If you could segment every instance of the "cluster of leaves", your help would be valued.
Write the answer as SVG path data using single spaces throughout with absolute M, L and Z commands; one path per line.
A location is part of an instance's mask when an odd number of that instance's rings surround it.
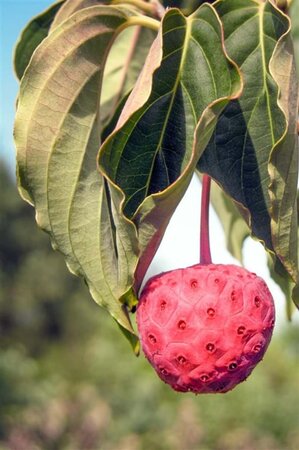
M 27 26 L 18 43 L 15 60 L 16 72 L 21 81 L 15 129 L 17 153 L 19 190 L 23 198 L 35 206 L 37 223 L 50 234 L 53 247 L 63 253 L 70 271 L 84 278 L 95 301 L 107 309 L 135 345 L 137 340 L 128 314 L 137 304 L 138 292 L 146 271 L 160 243 L 169 221 L 186 190 L 195 171 L 208 173 L 219 185 L 212 196 L 219 214 L 232 220 L 228 230 L 233 254 L 240 257 L 243 240 L 249 233 L 262 242 L 272 259 L 273 269 L 288 292 L 297 282 L 297 173 L 298 169 L 297 134 L 297 83 L 289 18 L 285 11 L 288 3 L 271 0 L 221 0 L 210 2 L 180 0 L 161 4 L 155 1 L 131 0 L 65 0 L 56 3 Z M 236 221 L 242 223 L 236 239 L 231 236 Z
M 34 226 L 34 211 L 18 197 L 12 179 L 0 164 L 0 233 L 5 237 L 0 243 L 0 450 L 183 450 L 243 450 L 248 449 L 297 450 L 299 446 L 298 413 L 299 392 L 298 377 L 299 366 L 298 349 L 299 327 L 294 323 L 276 335 L 261 367 L 257 367 L 250 380 L 224 396 L 202 396 L 200 400 L 192 395 L 176 395 L 152 373 L 152 369 L 145 359 L 132 358 L 131 350 L 125 341 L 118 338 L 118 331 L 105 312 L 100 310 L 90 299 L 86 287 L 76 277 L 68 276 L 63 259 L 49 247 L 48 237 Z

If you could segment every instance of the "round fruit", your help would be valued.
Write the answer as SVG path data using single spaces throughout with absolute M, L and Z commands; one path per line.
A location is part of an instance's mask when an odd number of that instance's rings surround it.
M 143 290 L 137 309 L 137 323 L 142 348 L 146 357 L 157 372 L 160 378 L 177 391 L 185 392 L 206 393 L 227 392 L 246 379 L 253 369 L 262 358 L 270 342 L 275 320 L 275 310 L 272 296 L 264 281 L 259 277 L 243 268 L 233 265 L 207 264 L 209 265 L 199 265 L 162 273 L 150 279 Z

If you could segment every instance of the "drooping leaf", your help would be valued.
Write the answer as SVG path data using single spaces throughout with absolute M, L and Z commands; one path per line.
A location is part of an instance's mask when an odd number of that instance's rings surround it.
M 290 36 L 290 25 L 288 17 L 276 8 L 270 1 L 258 2 L 251 0 L 221 0 L 215 4 L 224 26 L 225 44 L 229 55 L 238 64 L 244 76 L 244 90 L 240 99 L 229 104 L 220 118 L 213 136 L 198 165 L 199 171 L 209 173 L 232 198 L 242 205 L 248 212 L 247 221 L 253 235 L 263 242 L 267 249 L 277 255 L 295 282 L 297 278 L 297 245 L 296 206 L 295 202 L 297 183 L 297 138 L 295 133 L 297 93 L 293 54 Z
M 118 186 L 122 195 L 120 204 L 126 216 L 134 221 L 138 229 L 140 257 L 136 275 L 137 289 L 159 244 L 171 216 L 184 193 L 189 183 L 197 161 L 209 139 L 218 116 L 230 98 L 236 96 L 240 86 L 239 74 L 236 68 L 226 55 L 223 46 L 221 28 L 218 18 L 213 8 L 208 5 L 204 5 L 186 19 L 178 9 L 168 9 L 163 19 L 159 35 L 153 44 L 141 75 L 123 110 L 115 130 L 107 139 L 100 150 L 99 159 L 99 167 L 111 184 Z M 193 144 L 196 127 L 200 136 L 200 145 L 195 149 Z
M 42 13 L 31 20 L 23 31 L 16 46 L 14 58 L 14 63 L 15 73 L 20 81 L 33 53 L 36 48 L 48 34 L 51 25 L 57 13 L 62 6 L 65 0 L 59 0 L 52 5 L 52 6 Z
M 95 301 L 109 310 L 110 314 L 133 336 L 133 332 L 126 309 L 126 303 L 132 301 L 132 285 L 138 250 L 135 226 L 121 215 L 108 186 L 96 169 L 96 156 L 100 143 L 100 115 L 99 102 L 103 72 L 108 51 L 117 34 L 130 23 L 132 13 L 127 9 L 102 6 L 96 6 L 81 10 L 55 28 L 37 49 L 22 80 L 15 130 L 19 179 L 19 189 L 24 198 L 35 205 L 39 225 L 51 235 L 53 246 L 64 254 L 70 271 L 85 278 Z
M 213 102 L 230 94 L 231 90 L 231 71 L 236 68 L 225 58 L 221 44 L 220 29 L 216 15 L 210 7 L 205 6 L 187 20 L 178 9 L 170 9 L 163 19 L 163 37 L 159 36 L 152 48 L 144 70 L 132 94 L 129 98 L 122 113 L 115 131 L 106 141 L 101 151 L 99 160 L 102 170 L 124 191 L 125 197 L 124 211 L 128 218 L 132 218 L 145 198 L 166 188 L 176 180 L 189 162 L 192 151 L 194 130 L 198 121 L 206 107 Z M 208 30 L 211 29 L 212 37 L 206 43 Z M 216 71 L 222 72 L 221 79 L 215 75 Z M 193 69 L 195 63 L 199 70 Z
M 285 132 L 280 141 L 277 142 L 270 155 L 269 167 L 270 181 L 269 190 L 271 202 L 271 211 L 270 209 L 272 239 L 275 253 L 296 284 L 298 281 L 298 240 L 297 199 L 298 167 L 298 141 L 297 128 L 298 106 L 298 91 L 297 76 L 295 66 L 293 45 L 290 34 L 290 29 L 288 32 L 279 42 L 270 61 L 270 67 L 271 73 L 280 90 L 278 100 L 278 104 L 284 114 L 286 122 Z

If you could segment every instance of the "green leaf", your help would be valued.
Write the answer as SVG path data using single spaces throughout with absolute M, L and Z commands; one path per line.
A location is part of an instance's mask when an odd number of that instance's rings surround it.
M 298 305 L 298 294 L 296 294 L 295 283 L 290 278 L 287 273 L 284 267 L 278 259 L 273 255 L 268 255 L 268 265 L 270 273 L 271 278 L 278 284 L 282 291 L 285 297 L 286 305 L 286 316 L 288 320 L 291 320 L 295 308 L 294 303 Z
M 138 287 L 160 242 L 169 220 L 189 183 L 197 161 L 209 139 L 218 116 L 230 98 L 236 96 L 240 86 L 239 74 L 235 66 L 227 57 L 223 47 L 221 27 L 213 7 L 204 5 L 186 19 L 178 9 L 169 9 L 164 16 L 159 34 L 151 49 L 142 73 L 122 112 L 115 131 L 107 138 L 100 151 L 99 158 L 99 167 L 111 184 L 118 186 L 121 196 L 120 206 L 128 218 L 133 220 L 138 229 L 139 243 L 141 253 L 136 278 Z M 194 148 L 194 133 L 197 128 L 200 137 L 198 146 Z
M 36 48 L 48 34 L 51 25 L 55 16 L 63 4 L 65 0 L 60 0 L 45 11 L 31 20 L 25 28 L 22 33 L 16 46 L 14 58 L 14 64 L 15 72 L 19 80 L 21 79 L 33 53 Z
M 199 8 L 202 4 L 206 3 L 210 3 L 211 4 L 215 3 L 215 0 L 162 0 L 161 2 L 164 7 L 167 8 L 171 7 L 174 8 L 179 8 L 183 14 L 187 16 L 189 15 Z
M 121 215 L 108 186 L 96 169 L 96 156 L 100 143 L 100 114 L 99 103 L 103 71 L 109 49 L 119 31 L 137 21 L 129 10 L 115 7 L 96 6 L 81 10 L 55 28 L 37 49 L 22 80 L 15 129 L 20 194 L 35 206 L 38 224 L 50 234 L 54 248 L 58 249 L 65 257 L 69 268 L 72 272 L 84 278 L 95 301 L 106 308 L 119 324 L 133 335 L 133 330 L 128 317 L 126 303 L 132 302 L 132 286 L 138 251 L 135 226 Z
M 294 43 L 295 54 L 297 66 L 298 69 L 299 65 L 299 17 L 298 13 L 299 7 L 299 0 L 294 0 L 291 2 L 290 15 L 292 23 L 292 30 L 291 30 Z
M 56 27 L 66 20 L 72 15 L 80 10 L 93 6 L 97 6 L 105 4 L 110 3 L 110 1 L 100 0 L 65 0 L 65 2 L 56 15 L 54 20 L 52 24 L 51 31 Z
M 215 6 L 224 24 L 225 44 L 229 55 L 238 64 L 244 76 L 244 90 L 240 99 L 229 104 L 220 118 L 213 136 L 198 165 L 199 171 L 208 173 L 216 180 L 229 196 L 248 211 L 247 222 L 254 236 L 261 240 L 269 251 L 276 254 L 295 282 L 297 278 L 297 219 L 296 199 L 298 163 L 297 158 L 296 116 L 297 92 L 289 19 L 270 2 L 257 2 L 253 0 L 220 0 Z
M 130 91 L 128 94 L 124 96 L 118 104 L 114 107 L 114 111 L 112 117 L 108 120 L 106 122 L 103 127 L 101 135 L 102 142 L 113 132 L 116 127 L 118 121 L 125 104 L 130 94 Z M 105 111 L 105 105 L 103 105 L 101 109 Z
M 105 68 L 103 84 L 103 92 L 101 100 L 102 118 L 102 123 L 112 120 L 117 107 L 132 89 L 135 84 L 139 74 L 143 66 L 150 47 L 157 33 L 150 29 L 142 27 L 135 27 L 123 31 L 117 38 L 110 52 Z
M 297 232 L 298 228 L 297 211 L 298 153 L 297 117 L 298 109 L 298 88 L 293 45 L 290 34 L 290 29 L 287 34 L 280 40 L 274 52 L 270 65 L 270 69 L 273 77 L 280 89 L 278 101 L 278 105 L 284 113 L 286 128 L 281 140 L 276 143 L 270 155 L 269 168 L 270 180 L 269 191 L 271 202 L 271 224 L 272 240 L 275 252 L 277 256 L 296 284 L 298 281 L 298 237 Z
M 105 66 L 101 99 L 101 128 L 112 118 L 119 103 L 129 92 L 133 87 L 142 68 L 149 49 L 157 33 L 154 30 L 138 26 L 126 29 L 115 38 L 113 45 L 109 53 Z M 111 3 L 109 0 L 67 0 L 56 16 L 52 26 L 54 28 L 79 10 L 95 5 Z
M 205 3 L 205 0 L 164 0 L 161 2 L 165 8 L 171 7 L 175 8 L 179 8 L 182 11 L 184 15 L 188 15 L 195 11 L 197 9 L 204 3 Z M 209 3 L 213 3 L 211 0 L 210 2 L 206 2 Z
M 297 71 L 297 77 L 298 79 L 299 58 L 299 17 L 298 13 L 299 7 L 299 0 L 294 0 L 291 2 L 290 15 L 292 23 L 292 27 L 291 31 L 294 44 L 295 57 L 296 61 Z

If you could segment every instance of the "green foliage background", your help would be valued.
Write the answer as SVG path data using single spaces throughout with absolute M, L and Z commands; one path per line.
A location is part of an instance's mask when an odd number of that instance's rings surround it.
M 160 381 L 143 357 L 136 358 L 105 311 L 97 306 L 90 298 L 86 288 L 79 280 L 68 273 L 63 258 L 52 250 L 47 236 L 35 226 L 33 210 L 18 197 L 15 186 L 7 171 L 1 166 L 0 204 L 1 226 L 0 269 L 0 450 L 228 450 L 297 450 L 299 446 L 298 408 L 299 402 L 299 351 L 298 347 L 299 327 L 295 323 L 287 324 L 285 330 L 275 336 L 264 360 L 247 381 L 228 394 L 200 396 L 174 393 Z

